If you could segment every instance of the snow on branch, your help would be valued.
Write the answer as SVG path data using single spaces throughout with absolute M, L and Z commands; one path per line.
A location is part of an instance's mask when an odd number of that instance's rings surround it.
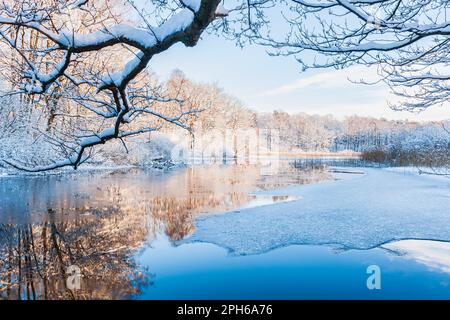
M 23 0 L 19 1 L 5 1 L 0 4 L 0 45 L 9 47 L 8 58 L 11 81 L 22 94 L 36 96 L 33 101 L 45 101 L 49 107 L 51 101 L 49 124 L 57 114 L 54 109 L 60 99 L 70 100 L 73 110 L 63 111 L 66 115 L 86 119 L 84 127 L 74 128 L 72 133 L 64 133 L 64 139 L 55 143 L 71 154 L 64 160 L 32 168 L 11 160 L 4 161 L 18 169 L 31 172 L 44 171 L 69 166 L 76 168 L 88 159 L 84 154 L 86 150 L 113 139 L 119 139 L 159 129 L 149 125 L 137 128 L 129 123 L 139 116 L 145 114 L 184 128 L 182 118 L 196 111 L 192 110 L 181 110 L 166 115 L 154 109 L 155 103 L 174 102 L 178 106 L 181 102 L 144 89 L 151 84 L 138 80 L 154 56 L 167 50 L 176 43 L 182 43 L 186 46 L 195 46 L 204 30 L 216 19 L 226 15 L 225 9 L 219 5 L 220 0 L 151 1 L 151 5 L 157 9 L 155 23 L 151 24 L 145 19 L 145 25 L 131 25 L 111 8 L 111 3 L 92 1 L 68 1 L 38 2 Z M 90 117 L 76 110 L 80 107 L 98 118 L 102 130 L 87 129 Z M 123 52 L 122 56 L 114 57 L 114 52 Z M 124 65 L 123 60 L 132 55 Z M 68 137 L 73 137 L 74 141 L 67 141 Z M 86 131 L 92 133 L 79 135 Z M 146 105 L 141 106 L 144 98 Z M 139 98 L 135 95 L 140 91 Z
M 450 5 L 449 1 L 438 1 L 370 0 L 366 1 L 354 0 L 290 0 L 291 7 L 282 14 L 288 28 L 284 38 L 268 35 L 254 40 L 273 49 L 272 55 L 294 55 L 304 68 L 341 68 L 352 64 L 377 65 L 382 80 L 386 82 L 398 96 L 406 99 L 394 107 L 398 109 L 421 110 L 435 104 L 441 104 L 448 99 L 449 86 L 448 77 L 450 75 L 448 54 L 450 37 L 450 22 L 447 18 Z

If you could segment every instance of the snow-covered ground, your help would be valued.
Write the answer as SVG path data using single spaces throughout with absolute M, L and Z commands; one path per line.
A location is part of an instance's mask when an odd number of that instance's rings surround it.
M 138 168 L 148 170 L 162 170 L 164 171 L 179 168 L 185 165 L 181 163 L 175 163 L 168 161 L 153 161 L 155 162 L 145 164 L 147 166 L 129 165 L 122 165 L 110 164 L 100 165 L 90 164 L 84 165 L 79 168 L 75 170 L 71 167 L 67 167 L 49 171 L 37 172 L 28 172 L 19 170 L 12 168 L 0 168 L 0 178 L 16 177 L 25 176 L 38 176 L 61 175 L 82 175 L 89 174 L 95 172 L 120 171 L 134 169 Z
M 340 248 L 365 249 L 376 247 L 396 240 L 413 239 L 450 240 L 450 179 L 437 179 L 433 176 L 408 173 L 383 169 L 367 168 L 355 168 L 354 172 L 363 170 L 365 174 L 353 174 L 337 173 L 338 181 L 326 182 L 316 184 L 290 187 L 268 192 L 272 194 L 296 196 L 299 200 L 260 207 L 238 210 L 224 214 L 201 218 L 196 221 L 196 231 L 191 237 L 180 242 L 210 242 L 229 249 L 231 253 L 241 255 L 262 253 L 275 248 L 295 244 L 330 244 Z
M 400 173 L 406 175 L 424 175 L 428 177 L 428 178 L 440 180 L 449 182 L 450 178 L 450 173 L 448 168 L 434 168 L 422 167 L 409 166 L 405 167 L 387 167 L 383 170 Z

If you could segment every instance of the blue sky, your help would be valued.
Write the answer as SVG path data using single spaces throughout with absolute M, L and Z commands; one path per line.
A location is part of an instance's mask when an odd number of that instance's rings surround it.
M 387 105 L 387 101 L 395 101 L 396 97 L 389 95 L 389 89 L 384 85 L 368 86 L 351 83 L 348 79 L 357 80 L 363 78 L 367 80 L 374 79 L 376 75 L 373 70 L 360 66 L 344 70 L 310 70 L 302 73 L 300 66 L 293 57 L 271 57 L 267 55 L 265 48 L 257 46 L 248 46 L 242 49 L 238 47 L 232 42 L 213 35 L 205 34 L 195 48 L 187 48 L 180 44 L 153 58 L 149 68 L 163 78 L 167 78 L 174 69 L 180 69 L 190 78 L 196 81 L 208 83 L 216 83 L 227 92 L 239 98 L 247 106 L 259 111 L 283 110 L 289 112 L 304 112 L 314 114 L 332 114 L 338 117 L 343 117 L 355 114 L 393 119 L 428 120 L 450 119 L 450 107 L 434 107 L 419 114 L 404 112 L 392 111 Z

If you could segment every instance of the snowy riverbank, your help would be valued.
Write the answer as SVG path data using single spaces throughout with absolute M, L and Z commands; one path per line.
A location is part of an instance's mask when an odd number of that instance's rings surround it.
M 55 170 L 40 172 L 26 172 L 10 167 L 0 167 L 0 178 L 19 176 L 31 176 L 54 175 L 88 174 L 97 172 L 118 171 L 124 171 L 139 168 L 139 169 L 163 171 L 179 168 L 185 166 L 185 164 L 180 162 L 175 162 L 165 159 L 158 159 L 154 161 L 148 162 L 144 165 L 128 165 L 106 164 L 87 164 L 80 166 L 76 171 L 71 167 L 66 167 Z

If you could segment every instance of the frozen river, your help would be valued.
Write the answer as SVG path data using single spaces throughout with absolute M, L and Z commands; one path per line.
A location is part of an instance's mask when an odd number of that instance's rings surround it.
M 363 167 L 354 161 L 298 161 L 266 162 L 256 165 L 217 165 L 199 166 L 158 173 L 134 169 L 49 176 L 0 178 L 0 297 L 13 299 L 110 298 L 288 298 L 450 298 L 450 194 L 450 179 L 415 174 L 407 171 Z M 74 290 L 67 283 L 68 266 L 76 266 L 82 275 L 80 289 Z M 380 289 L 369 290 L 367 283 L 369 265 L 380 269 Z

